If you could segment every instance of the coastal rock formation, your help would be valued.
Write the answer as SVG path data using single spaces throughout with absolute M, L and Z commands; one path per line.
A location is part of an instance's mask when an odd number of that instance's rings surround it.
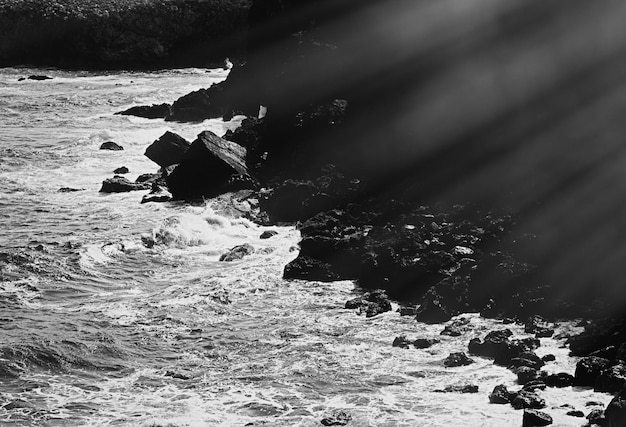
M 191 145 L 187 140 L 172 132 L 167 131 L 149 146 L 146 150 L 144 155 L 159 165 L 164 168 L 168 166 L 180 163 L 182 160 L 184 155 Z
M 130 181 L 127 178 L 120 176 L 115 175 L 113 178 L 109 178 L 102 182 L 102 186 L 99 192 L 106 193 L 115 193 L 135 191 L 142 190 L 150 189 L 151 185 L 147 183 L 134 183 Z
M 166 103 L 160 104 L 154 104 L 150 106 L 136 106 L 120 112 L 114 113 L 117 115 L 127 115 L 151 119 L 164 118 L 170 114 L 170 109 L 171 105 Z

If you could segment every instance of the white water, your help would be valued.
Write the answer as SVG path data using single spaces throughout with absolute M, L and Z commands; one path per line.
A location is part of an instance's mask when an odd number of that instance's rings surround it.
M 522 412 L 505 405 L 488 404 L 488 393 L 500 382 L 515 390 L 515 375 L 483 358 L 464 368 L 444 368 L 442 361 L 452 351 L 466 351 L 469 340 L 504 325 L 472 315 L 468 332 L 462 337 L 439 336 L 443 325 L 424 325 L 392 311 L 368 320 L 342 307 L 355 293 L 352 282 L 323 284 L 281 280 L 284 265 L 295 257 L 299 234 L 293 227 L 274 228 L 280 234 L 265 241 L 258 238 L 265 229 L 235 216 L 223 201 L 210 201 L 207 206 L 193 207 L 180 204 L 139 204 L 144 192 L 105 195 L 98 193 L 102 181 L 123 164 L 131 170 L 130 179 L 158 168 L 142 154 L 146 147 L 168 129 L 191 140 L 205 128 L 221 134 L 241 121 L 210 120 L 192 125 L 112 115 L 131 106 L 167 102 L 226 77 L 225 71 L 191 69 L 149 73 L 81 73 L 52 70 L 0 69 L 0 328 L 0 426 L 144 426 L 155 425 L 192 426 L 234 425 L 315 426 L 336 409 L 350 413 L 352 426 L 498 426 L 521 425 Z M 572 387 L 540 392 L 556 425 L 579 426 L 582 420 L 566 416 L 565 403 L 587 412 L 586 401 L 609 402 L 610 396 Z M 546 365 L 546 371 L 573 373 L 575 362 L 558 340 L 543 339 L 539 354 L 555 353 L 557 360 Z M 426 350 L 392 348 L 391 341 L 397 336 L 441 338 L 442 342 Z M 224 263 L 217 260 L 229 247 L 244 243 L 252 244 L 256 252 L 240 261 Z M 469 382 L 480 386 L 478 394 L 434 393 L 435 389 Z M 109 139 L 120 143 L 125 151 L 100 151 L 98 146 Z M 47 81 L 17 81 L 31 74 L 48 74 L 55 78 Z M 142 246 L 141 235 L 151 234 L 159 244 L 150 249 Z M 60 187 L 84 189 L 73 193 L 58 193 Z

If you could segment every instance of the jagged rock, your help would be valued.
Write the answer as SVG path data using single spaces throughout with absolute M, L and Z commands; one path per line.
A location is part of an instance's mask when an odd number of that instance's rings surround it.
M 509 392 L 505 385 L 500 384 L 494 387 L 493 391 L 490 393 L 489 398 L 490 403 L 499 404 L 506 404 L 510 403 L 516 394 Z
M 541 379 L 534 379 L 527 382 L 523 385 L 523 390 L 527 390 L 532 392 L 536 392 L 538 390 L 545 390 L 547 386 Z
M 242 259 L 243 257 L 254 253 L 254 248 L 250 244 L 244 243 L 246 244 L 236 246 L 232 248 L 226 253 L 220 256 L 219 261 L 229 262 Z
M 465 353 L 461 352 L 457 352 L 455 353 L 451 353 L 444 361 L 444 366 L 449 367 L 466 366 L 473 363 L 475 361 L 468 357 Z
M 347 309 L 359 309 L 359 314 L 365 313 L 368 318 L 386 312 L 391 311 L 392 307 L 390 302 L 384 290 L 376 290 L 369 293 L 365 293 L 362 297 L 355 298 L 346 302 L 345 307 Z
M 540 359 L 545 362 L 551 362 L 556 360 L 556 359 L 555 355 L 551 354 L 547 354 Z
M 172 197 L 171 193 L 164 187 L 156 183 L 152 183 L 152 188 L 150 193 L 143 196 L 141 203 L 156 202 L 162 202 L 171 201 Z
M 239 174 L 255 179 L 249 173 L 245 162 L 246 150 L 242 147 L 232 142 L 223 139 L 209 131 L 203 131 L 190 146 L 180 163 L 166 179 L 169 190 L 176 199 L 196 199 L 206 197 L 214 197 L 222 192 L 233 174 Z
M 137 183 L 145 183 L 152 184 L 162 178 L 162 175 L 158 173 L 156 174 L 149 173 L 145 173 L 138 176 L 135 181 Z
M 622 427 L 626 425 L 626 390 L 622 389 L 622 391 L 612 399 L 604 412 L 604 416 L 606 421 L 605 427 Z
M 283 278 L 288 280 L 295 279 L 328 282 L 341 280 L 341 277 L 334 272 L 331 264 L 323 262 L 319 260 L 304 256 L 298 256 L 298 257 L 286 265 L 283 274 Z
M 540 409 L 545 408 L 546 404 L 544 399 L 540 398 L 536 393 L 526 390 L 522 390 L 512 399 L 511 404 L 515 409 L 524 409 L 528 408 L 533 409 Z
M 399 336 L 395 338 L 392 344 L 393 347 L 398 347 L 407 349 L 411 346 L 412 342 L 405 337 L 407 336 Z
M 594 391 L 613 393 L 621 391 L 626 383 L 626 364 L 621 363 L 605 368 L 596 378 L 594 387 Z
M 151 185 L 146 183 L 134 183 L 128 180 L 127 178 L 115 175 L 113 178 L 109 178 L 102 182 L 102 186 L 99 192 L 108 193 L 113 193 L 126 192 L 151 189 Z
M 528 318 L 528 319 L 525 323 L 525 333 L 535 334 L 535 338 L 550 337 L 554 334 L 554 329 L 550 327 L 541 316 L 536 315 Z
M 189 148 L 191 144 L 190 142 L 173 132 L 167 131 L 147 148 L 144 155 L 159 165 L 164 168 L 168 166 L 180 163 L 182 160 L 184 155 Z
M 120 145 L 112 141 L 109 141 L 102 143 L 100 147 L 100 150 L 108 150 L 117 151 L 124 150 L 124 148 Z
M 116 168 L 114 171 L 115 174 L 125 174 L 129 173 L 129 169 L 127 167 L 123 166 L 122 167 Z
M 470 384 L 465 385 L 457 385 L 447 386 L 442 389 L 437 389 L 433 392 L 448 393 L 464 393 L 462 394 L 471 393 L 477 393 L 479 390 L 479 386 Z
M 274 230 L 266 230 L 261 234 L 259 238 L 262 239 L 268 239 L 278 234 L 278 232 Z
M 593 356 L 585 357 L 577 362 L 574 378 L 575 385 L 584 386 L 594 386 L 597 378 L 604 369 L 608 367 L 610 360 Z
M 522 427 L 535 427 L 546 426 L 552 424 L 553 420 L 551 416 L 543 412 L 537 410 L 531 409 L 525 409 L 524 411 Z
M 536 369 L 529 367 L 525 366 L 521 366 L 514 370 L 517 376 L 517 380 L 518 384 L 523 385 L 527 384 L 528 382 L 536 380 L 538 377 L 538 373 Z
M 63 188 L 59 188 L 58 192 L 63 193 L 68 193 L 72 192 L 83 191 L 84 189 L 75 188 L 69 187 L 61 187 Z
M 472 354 L 484 357 L 495 358 L 497 354 L 505 349 L 510 343 L 509 337 L 512 336 L 512 331 L 508 329 L 502 329 L 504 330 L 492 331 L 488 333 L 482 342 L 477 338 L 470 340 L 469 349 L 470 354 Z
M 606 423 L 605 411 L 601 409 L 592 409 L 586 418 L 589 420 L 589 425 L 596 425 L 606 427 L 610 426 L 611 427 L 624 427 L 623 419 L 621 423 L 613 424 Z
M 352 416 L 348 413 L 344 411 L 337 411 L 322 419 L 321 422 L 324 426 L 344 426 L 348 424 L 352 420 Z
M 303 220 L 307 219 L 316 213 L 310 207 L 309 202 L 313 196 L 320 191 L 311 181 L 303 181 L 287 180 L 274 188 L 270 195 L 266 199 L 262 200 L 262 208 L 267 211 L 274 222 Z
M 439 334 L 443 335 L 454 336 L 459 336 L 463 334 L 467 330 L 467 326 L 469 323 L 469 319 L 465 318 L 460 318 L 445 326 L 444 330 Z
M 574 377 L 570 374 L 562 372 L 560 373 L 548 375 L 542 378 L 545 384 L 549 387 L 555 387 L 560 388 L 567 387 L 573 385 L 574 381 Z
M 545 365 L 545 362 L 532 351 L 524 351 L 517 356 L 511 359 L 510 366 L 517 367 L 529 367 L 536 370 L 539 369 Z
M 208 89 L 200 89 L 185 95 L 174 102 L 169 109 L 168 113 L 165 117 L 165 121 L 190 122 L 200 122 L 206 119 L 221 117 L 227 110 L 223 96 L 223 90 L 228 85 L 227 81 L 211 85 Z
M 114 113 L 117 115 L 128 115 L 145 118 L 152 119 L 161 118 L 165 118 L 170 112 L 170 104 L 165 103 L 161 104 L 153 104 L 149 106 L 136 106 L 120 112 Z

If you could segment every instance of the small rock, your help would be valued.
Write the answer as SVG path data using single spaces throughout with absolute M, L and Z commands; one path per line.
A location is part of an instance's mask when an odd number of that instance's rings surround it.
M 173 198 L 171 194 L 166 188 L 155 183 L 153 183 L 151 192 L 148 194 L 143 196 L 141 203 L 156 202 L 164 202 L 169 201 Z
M 562 372 L 562 373 L 553 374 L 545 376 L 542 380 L 549 387 L 555 387 L 559 388 L 566 387 L 573 385 L 574 380 L 573 376 L 567 373 Z
M 455 320 L 446 326 L 441 333 L 441 335 L 455 336 L 459 336 L 463 334 L 467 329 L 466 327 L 469 323 L 469 319 L 465 318 L 461 318 Z
M 555 355 L 551 354 L 547 354 L 541 358 L 544 362 L 548 362 L 555 361 L 556 359 Z
M 525 366 L 521 366 L 523 367 L 516 368 L 515 372 L 517 375 L 517 380 L 518 384 L 523 385 L 527 384 L 528 382 L 536 380 L 538 376 L 537 370 L 533 368 Z
M 59 189 L 58 192 L 63 193 L 68 193 L 72 192 L 83 191 L 84 189 L 75 188 L 67 187 L 63 187 Z
M 440 342 L 438 339 L 417 338 L 413 343 L 414 347 L 418 349 L 422 349 L 431 347 L 431 346 Z
M 109 141 L 102 143 L 100 147 L 100 150 L 108 150 L 117 151 L 124 150 L 124 148 L 120 145 L 112 141 Z
M 540 409 L 545 408 L 546 404 L 544 399 L 540 398 L 536 393 L 529 391 L 525 390 L 521 390 L 514 398 L 511 402 L 511 405 L 516 409 L 524 409 L 528 408 L 535 409 Z
M 415 306 L 400 306 L 398 309 L 400 316 L 415 316 L 417 313 L 417 307 Z
M 148 190 L 151 186 L 146 183 L 134 183 L 123 177 L 117 175 L 112 178 L 107 179 L 103 182 L 101 187 L 100 192 L 107 193 L 115 193 L 135 191 L 142 190 Z
M 129 173 L 129 169 L 127 167 L 123 166 L 114 170 L 114 173 L 117 174 L 125 174 Z
M 510 403 L 513 398 L 514 398 L 515 394 L 508 391 L 507 387 L 501 384 L 496 386 L 495 386 L 493 390 L 489 396 L 490 403 L 499 404 L 506 404 Z
M 535 379 L 537 380 L 532 380 L 527 382 L 523 387 L 523 390 L 527 390 L 530 391 L 535 392 L 538 390 L 545 390 L 547 386 L 546 385 L 542 380 L 541 380 Z
M 566 413 L 566 415 L 574 417 L 578 417 L 580 418 L 584 417 L 584 413 L 582 411 L 578 410 L 571 410 Z
M 343 411 L 338 411 L 321 420 L 321 424 L 325 426 L 345 426 L 351 421 L 352 417 L 351 415 Z
M 407 339 L 406 336 L 399 336 L 394 339 L 394 340 L 392 344 L 393 347 L 398 347 L 408 349 L 412 343 L 412 342 Z
M 587 415 L 586 419 L 587 418 L 589 422 L 589 424 L 594 424 L 602 426 L 605 425 L 606 417 L 605 419 L 605 414 L 604 410 L 600 409 L 594 409 Z M 613 424 L 615 425 L 610 425 L 610 427 L 615 427 L 622 426 L 625 424 Z
M 245 256 L 254 253 L 254 248 L 250 245 L 246 243 L 246 244 L 236 246 L 232 248 L 226 253 L 220 257 L 219 261 L 229 262 L 242 259 Z
M 52 77 L 44 75 L 31 75 L 27 78 L 30 80 L 32 80 L 39 81 L 48 80 L 52 79 Z M 19 79 L 22 80 L 24 79 Z
M 278 232 L 273 230 L 266 230 L 261 234 L 259 238 L 262 239 L 268 239 L 278 234 Z
M 546 426 L 552 424 L 553 421 L 551 416 L 543 412 L 532 409 L 525 409 L 523 417 L 523 427 L 531 427 Z
M 476 385 L 469 384 L 467 385 L 458 385 L 448 386 L 443 389 L 437 389 L 433 392 L 448 393 L 477 393 L 480 388 Z
M 461 352 L 457 352 L 455 353 L 451 353 L 444 361 L 444 366 L 448 367 L 452 367 L 465 366 L 474 363 L 474 360 L 468 357 L 465 353 Z

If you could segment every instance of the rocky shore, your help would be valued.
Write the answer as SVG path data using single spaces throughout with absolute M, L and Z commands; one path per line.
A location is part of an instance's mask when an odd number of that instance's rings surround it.
M 241 55 L 245 49 L 245 26 L 249 0 L 214 0 L 206 1 L 184 0 L 111 0 L 99 1 L 81 0 L 65 1 L 43 0 L 0 0 L 0 66 L 31 65 L 74 68 L 119 69 L 195 66 L 202 67 L 220 64 L 227 55 Z
M 159 142 L 178 159 L 163 163 L 159 186 L 167 185 L 174 199 L 192 200 L 240 190 L 261 209 L 252 219 L 267 224 L 295 223 L 302 234 L 299 256 L 285 268 L 284 278 L 321 281 L 353 279 L 366 294 L 345 304 L 371 317 L 391 309 L 390 298 L 401 303 L 401 313 L 429 323 L 443 323 L 467 311 L 522 324 L 535 338 L 510 340 L 510 331 L 498 331 L 468 342 L 468 354 L 491 358 L 516 373 L 522 389 L 514 393 L 499 385 L 490 395 L 491 402 L 525 409 L 524 425 L 548 425 L 552 420 L 539 410 L 547 405 L 535 392 L 550 387 L 581 386 L 616 394 L 608 407 L 587 416 L 590 425 L 625 426 L 626 338 L 622 313 L 626 300 L 620 286 L 624 276 L 618 237 L 625 224 L 610 213 L 621 209 L 619 185 L 607 171 L 617 168 L 624 125 L 613 112 L 623 104 L 612 95 L 626 80 L 611 69 L 622 65 L 614 56 L 625 45 L 618 36 L 626 32 L 613 18 L 617 6 L 607 1 L 566 8 L 532 3 L 520 7 L 497 6 L 488 16 L 474 16 L 485 11 L 479 4 L 455 15 L 436 8 L 426 10 L 408 1 L 345 3 L 254 0 L 248 14 L 249 38 L 245 65 L 235 67 L 226 81 L 164 106 L 147 106 L 134 113 L 180 121 L 198 121 L 211 117 L 248 116 L 240 128 L 221 137 L 205 132 L 189 145 Z M 537 356 L 538 338 L 554 334 L 550 321 L 586 318 L 585 332 L 568 340 L 573 355 L 582 357 L 574 373 L 547 374 L 541 370 L 547 360 Z M 597 47 L 575 43 L 573 36 L 556 25 L 557 17 L 578 27 Z M 499 19 L 529 16 L 539 8 L 544 16 L 542 22 L 516 21 L 517 27 L 495 25 Z M 454 353 L 445 361 L 452 366 L 472 362 L 465 353 Z M 410 31 L 393 33 L 387 23 L 400 26 L 407 15 L 413 18 Z M 394 346 L 422 346 L 425 342 L 398 337 Z M 503 49 L 500 40 L 508 40 L 516 49 Z M 487 23 L 494 24 L 492 33 L 481 31 Z M 455 37 L 470 37 L 467 44 L 459 43 Z M 449 324 L 451 334 L 464 325 Z

